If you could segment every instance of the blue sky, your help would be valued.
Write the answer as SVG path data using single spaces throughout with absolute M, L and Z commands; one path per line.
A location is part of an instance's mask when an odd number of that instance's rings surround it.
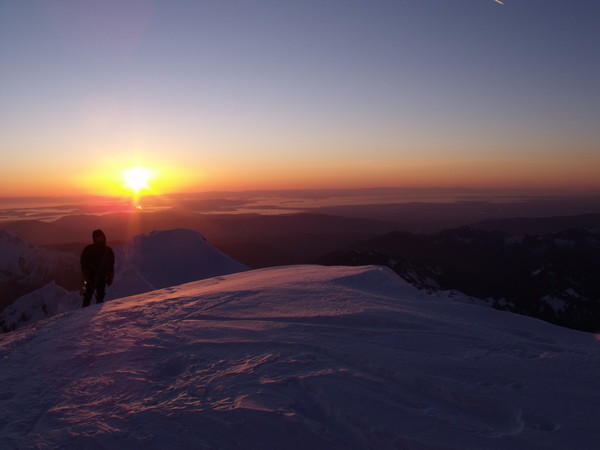
M 125 166 L 142 165 L 155 168 L 157 190 L 398 186 L 443 186 L 600 188 L 600 111 L 600 3 L 593 1 L 490 0 L 386 1 L 148 1 L 7 1 L 0 2 L 0 179 L 0 187 L 7 195 L 94 190 L 118 183 L 116 173 Z

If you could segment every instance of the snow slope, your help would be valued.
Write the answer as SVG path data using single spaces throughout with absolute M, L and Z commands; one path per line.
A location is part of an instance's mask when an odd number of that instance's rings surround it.
M 594 335 L 556 327 L 541 321 L 417 291 L 388 269 L 375 266 L 355 267 L 292 266 L 258 270 L 217 277 L 94 305 L 37 322 L 34 326 L 0 336 L 0 444 L 1 448 L 130 449 L 198 448 L 203 449 L 592 449 L 598 448 L 600 387 L 597 371 L 600 366 L 599 342 Z

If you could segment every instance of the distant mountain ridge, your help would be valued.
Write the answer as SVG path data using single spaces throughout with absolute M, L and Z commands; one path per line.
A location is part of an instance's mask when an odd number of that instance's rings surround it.
M 415 285 L 428 290 L 457 290 L 471 296 L 490 300 L 495 308 L 532 316 L 560 325 L 592 332 L 600 332 L 600 231 L 584 229 L 569 230 L 547 235 L 512 235 L 499 231 L 478 230 L 469 226 L 427 235 L 404 232 L 393 232 L 371 240 L 358 242 L 344 251 L 326 255 L 318 262 L 329 265 L 356 265 L 375 264 L 387 266 Z
M 177 209 L 155 212 L 125 212 L 103 215 L 71 215 L 52 222 L 25 220 L 9 222 L 0 225 L 29 243 L 47 248 L 78 252 L 89 240 L 91 229 L 102 228 L 110 241 L 118 247 L 127 243 L 136 236 L 154 231 L 181 228 L 200 232 L 215 247 L 253 269 L 280 265 L 312 263 L 326 253 L 344 250 L 356 242 L 375 238 L 397 230 L 419 233 L 431 233 L 466 225 L 479 229 L 496 230 L 519 234 L 545 234 L 579 227 L 599 228 L 600 214 L 587 214 L 526 218 L 519 216 L 482 221 L 477 208 L 495 208 L 493 204 L 471 202 L 466 204 L 444 205 L 411 204 L 405 205 L 373 205 L 369 208 L 348 206 L 339 210 L 346 215 L 303 213 L 275 215 L 246 214 L 242 215 L 210 215 Z M 515 211 L 523 213 L 524 206 L 520 205 Z M 380 213 L 387 211 L 389 215 Z
M 136 236 L 157 230 L 186 229 L 201 233 L 212 245 L 252 268 L 259 268 L 278 265 L 306 263 L 326 252 L 344 248 L 358 240 L 371 238 L 396 229 L 396 224 L 361 218 L 351 218 L 309 213 L 270 215 L 249 214 L 245 215 L 209 215 L 174 209 L 169 211 L 118 213 L 103 215 L 79 215 L 67 216 L 50 223 L 28 220 L 9 222 L 1 225 L 31 244 L 55 249 L 68 250 L 82 246 L 89 241 L 89 233 L 96 228 L 103 228 L 110 242 L 122 244 L 129 242 Z
M 512 234 L 530 234 L 539 235 L 553 233 L 558 233 L 566 230 L 582 228 L 596 230 L 600 230 L 600 214 L 585 214 L 573 216 L 559 216 L 538 218 L 524 217 L 520 217 L 500 219 L 491 219 L 474 223 L 470 226 L 473 228 L 488 230 L 500 230 Z
M 155 230 L 186 229 L 201 232 L 210 242 L 219 241 L 227 238 L 240 240 L 253 239 L 276 239 L 283 235 L 351 233 L 355 235 L 379 234 L 396 228 L 397 224 L 362 218 L 340 217 L 331 215 L 308 213 L 302 213 L 271 215 L 247 214 L 236 215 L 226 214 L 204 214 L 175 209 L 165 211 L 116 213 L 101 215 L 74 215 L 66 216 L 52 222 L 43 222 L 35 220 L 19 220 L 0 224 L 0 228 L 9 230 L 34 245 L 51 245 L 78 242 L 87 242 L 92 229 L 103 228 L 109 240 L 127 242 L 137 235 L 149 233 Z

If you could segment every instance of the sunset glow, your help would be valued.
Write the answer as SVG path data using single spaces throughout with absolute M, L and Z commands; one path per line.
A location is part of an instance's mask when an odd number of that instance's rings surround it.
M 246 2 L 231 8 L 222 2 L 120 1 L 106 6 L 103 2 L 0 2 L 0 196 L 93 195 L 137 195 L 224 190 L 353 188 L 418 186 L 488 188 L 600 189 L 600 88 L 598 51 L 600 2 L 508 2 L 504 1 L 388 2 L 377 6 L 341 2 Z M 541 5 L 546 16 L 538 19 Z

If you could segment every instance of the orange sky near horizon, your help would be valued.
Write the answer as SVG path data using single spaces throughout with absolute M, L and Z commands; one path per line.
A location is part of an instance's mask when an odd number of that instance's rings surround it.
M 540 190 L 575 192 L 600 190 L 598 179 L 600 157 L 565 158 L 560 156 L 543 158 L 514 156 L 477 159 L 472 157 L 424 160 L 416 159 L 395 164 L 381 161 L 351 161 L 344 163 L 325 163 L 315 164 L 299 161 L 292 167 L 288 164 L 264 164 L 250 170 L 242 163 L 225 164 L 202 168 L 169 166 L 152 161 L 129 164 L 114 163 L 72 173 L 65 173 L 61 167 L 39 169 L 26 178 L 22 176 L 23 171 L 16 171 L 0 180 L 0 191 L 3 197 L 96 195 L 94 196 L 126 196 L 132 194 L 124 173 L 127 169 L 138 167 L 146 168 L 152 173 L 141 193 L 147 195 L 155 195 L 187 192 L 310 189 L 344 189 L 382 187 L 410 187 L 423 188 L 432 187 L 488 189 Z

